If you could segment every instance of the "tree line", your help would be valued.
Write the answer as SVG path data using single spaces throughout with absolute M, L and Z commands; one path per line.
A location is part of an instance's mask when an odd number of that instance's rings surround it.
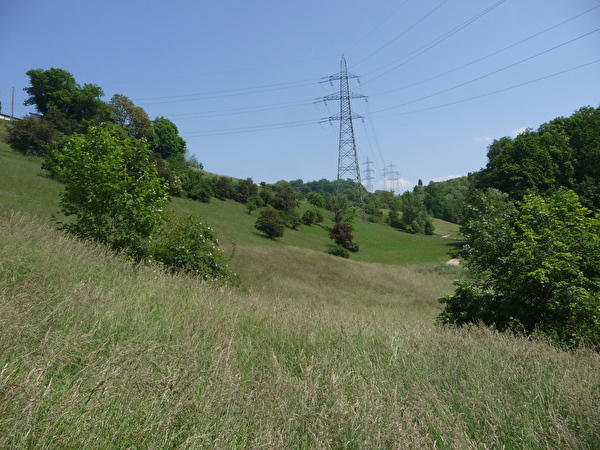
M 508 330 L 548 339 L 559 346 L 569 348 L 586 345 L 600 350 L 600 109 L 587 106 L 576 111 L 569 117 L 560 117 L 514 137 L 503 137 L 492 142 L 488 147 L 486 167 L 468 176 L 468 185 L 461 214 L 461 230 L 466 242 L 463 252 L 466 265 L 475 276 L 473 280 L 457 282 L 455 293 L 439 300 L 446 306 L 438 319 L 442 323 L 458 326 L 482 323 L 500 330 Z

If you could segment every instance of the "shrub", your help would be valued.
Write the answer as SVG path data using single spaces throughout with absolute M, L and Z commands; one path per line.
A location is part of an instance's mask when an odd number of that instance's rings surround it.
M 282 237 L 284 233 L 285 225 L 278 212 L 271 206 L 267 205 L 259 210 L 259 214 L 255 223 L 255 228 L 272 239 L 276 237 Z
M 470 218 L 462 229 L 468 243 L 466 247 L 467 266 L 482 278 L 473 282 L 460 282 L 454 294 L 439 300 L 447 305 L 438 320 L 444 323 L 460 325 L 479 321 L 502 330 L 511 330 L 546 336 L 560 346 L 575 347 L 584 341 L 600 349 L 600 223 L 600 215 L 592 216 L 589 210 L 581 206 L 575 192 L 562 188 L 548 199 L 536 194 L 526 195 L 511 213 L 506 214 L 510 209 L 499 204 L 490 193 L 480 196 L 468 212 Z
M 229 269 L 227 256 L 218 247 L 218 241 L 215 230 L 203 223 L 200 218 L 190 215 L 171 219 L 164 228 L 155 237 L 150 245 L 149 253 L 151 259 L 173 272 L 183 272 L 207 280 L 214 280 L 227 283 L 237 284 L 238 280 L 236 275 Z
M 212 185 L 211 181 L 207 178 L 199 171 L 192 168 L 187 168 L 183 174 L 181 180 L 183 189 L 187 197 L 196 200 L 203 202 L 209 202 L 213 195 Z
M 348 259 L 350 255 L 350 252 L 345 248 L 338 244 L 334 243 L 330 243 L 327 248 L 326 253 Z
M 45 156 L 50 151 L 58 146 L 63 136 L 60 132 L 56 130 L 52 123 L 36 116 L 29 116 L 21 120 L 11 122 L 7 129 L 7 141 L 13 149 L 25 155 Z
M 323 213 L 317 208 L 312 208 L 307 210 L 306 210 L 302 216 L 302 222 L 306 225 L 312 225 L 316 223 L 321 223 L 324 219 Z
M 291 210 L 289 211 L 279 211 L 279 213 L 286 226 L 290 228 L 295 230 L 303 223 L 302 219 L 297 210 Z
M 66 185 L 59 202 L 64 216 L 76 216 L 76 221 L 68 223 L 60 223 L 58 227 L 83 239 L 93 240 L 107 245 L 116 250 L 127 250 L 132 257 L 141 258 L 148 239 L 156 229 L 162 225 L 165 217 L 164 208 L 167 202 L 166 191 L 161 180 L 157 175 L 156 166 L 152 164 L 147 144 L 127 138 L 122 139 L 112 134 L 109 128 L 91 127 L 86 135 L 73 135 L 60 151 L 54 151 L 46 161 L 51 171 Z

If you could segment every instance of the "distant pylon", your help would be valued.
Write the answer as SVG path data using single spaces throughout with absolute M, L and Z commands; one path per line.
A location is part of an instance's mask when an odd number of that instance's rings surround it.
M 368 192 L 373 193 L 373 183 L 374 179 L 375 179 L 373 175 L 374 171 L 371 167 L 371 166 L 374 162 L 369 160 L 368 156 L 367 159 L 365 163 L 364 164 L 367 168 L 363 171 L 366 176 L 364 178 L 365 182 L 365 186 Z
M 329 76 L 329 82 L 339 80 L 340 84 L 340 89 L 338 93 L 323 97 L 323 101 L 334 100 L 340 100 L 340 113 L 329 117 L 329 120 L 340 120 L 338 164 L 337 180 L 352 179 L 357 185 L 360 191 L 361 207 L 364 212 L 364 201 L 361 187 L 362 183 L 353 125 L 353 119 L 363 117 L 352 113 L 351 106 L 351 99 L 360 98 L 364 98 L 365 96 L 350 91 L 349 86 L 349 78 L 358 78 L 358 76 L 348 73 L 346 60 L 343 54 L 340 64 L 340 73 Z
M 399 177 L 400 175 L 396 169 L 395 170 L 396 166 L 390 162 L 389 166 L 386 166 L 390 169 L 386 171 L 389 178 L 390 185 L 389 188 L 390 191 L 395 191 L 398 184 Z

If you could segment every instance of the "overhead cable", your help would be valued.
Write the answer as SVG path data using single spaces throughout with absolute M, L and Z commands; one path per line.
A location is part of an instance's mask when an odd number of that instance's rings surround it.
M 550 52 L 564 46 L 597 32 L 600 31 L 600 28 L 598 28 L 568 41 L 548 49 L 526 58 L 493 71 L 481 76 L 472 79 L 459 84 L 420 98 L 391 107 L 376 111 L 376 113 L 382 112 L 394 109 L 424 100 L 450 91 L 498 73 Z

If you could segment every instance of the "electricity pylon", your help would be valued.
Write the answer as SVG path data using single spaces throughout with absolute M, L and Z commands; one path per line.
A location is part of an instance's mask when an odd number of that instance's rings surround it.
M 373 175 L 374 171 L 371 167 L 374 161 L 370 161 L 368 157 L 364 165 L 366 165 L 366 169 L 363 171 L 366 176 L 364 178 L 365 182 L 365 186 L 368 192 L 372 193 L 373 191 L 373 182 L 375 178 Z
M 360 192 L 361 207 L 364 215 L 364 201 L 362 193 L 362 185 L 360 169 L 352 119 L 363 117 L 352 113 L 351 106 L 351 99 L 362 98 L 366 96 L 349 91 L 349 78 L 358 78 L 358 76 L 348 73 L 346 60 L 343 54 L 340 64 L 340 73 L 328 77 L 330 82 L 339 80 L 340 84 L 340 89 L 338 93 L 323 97 L 323 101 L 334 100 L 340 100 L 340 112 L 328 118 L 329 121 L 336 120 L 340 121 L 338 164 L 337 178 L 338 182 L 346 178 L 352 179 L 357 185 Z

